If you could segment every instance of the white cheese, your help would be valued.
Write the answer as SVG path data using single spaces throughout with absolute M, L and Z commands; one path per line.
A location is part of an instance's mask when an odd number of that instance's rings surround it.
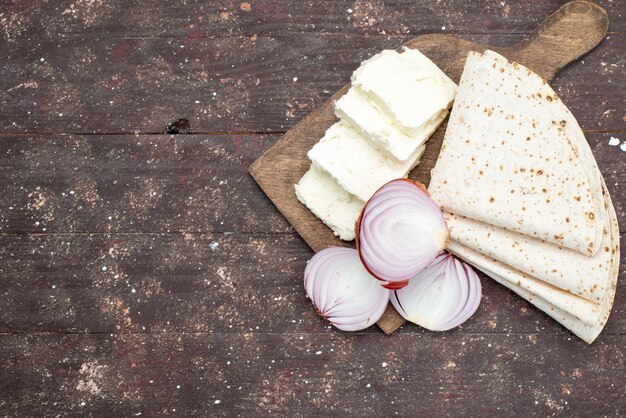
M 374 147 L 389 154 L 401 162 L 415 163 L 421 154 L 423 145 L 438 127 L 448 114 L 445 110 L 440 112 L 437 118 L 429 121 L 418 135 L 410 136 L 398 128 L 396 124 L 377 108 L 376 104 L 371 102 L 368 98 L 357 89 L 353 87 L 335 103 L 335 112 L 338 117 L 362 135 Z
M 405 49 L 402 54 L 392 51 L 385 51 L 364 62 L 352 76 L 352 87 L 335 105 L 335 111 L 340 120 L 328 129 L 322 139 L 309 151 L 308 156 L 312 162 L 311 167 L 295 186 L 296 197 L 343 240 L 354 240 L 355 224 L 366 202 L 377 189 L 389 181 L 405 176 L 418 162 L 425 149 L 425 143 L 445 118 L 456 93 L 456 85 L 433 63 L 418 51 Z
M 450 108 L 456 93 L 456 84 L 431 61 L 417 50 L 404 48 L 402 53 L 392 50 L 385 50 L 364 62 L 352 75 L 352 87 L 359 90 L 384 113 L 387 118 L 394 121 L 401 130 L 411 137 L 421 137 L 427 129 L 439 120 L 442 112 Z
M 308 156 L 315 166 L 327 172 L 345 191 L 366 202 L 376 190 L 389 181 L 402 177 L 406 177 L 417 161 L 399 162 L 393 158 L 380 152 L 374 148 L 361 136 L 353 129 L 343 121 L 339 121 L 330 127 L 322 139 L 309 151 Z M 420 156 L 424 149 L 423 146 L 420 151 Z
M 355 224 L 365 203 L 342 189 L 328 174 L 313 165 L 295 186 L 296 195 L 299 201 L 308 207 L 310 211 L 333 230 L 334 234 L 343 240 L 349 241 L 355 239 Z

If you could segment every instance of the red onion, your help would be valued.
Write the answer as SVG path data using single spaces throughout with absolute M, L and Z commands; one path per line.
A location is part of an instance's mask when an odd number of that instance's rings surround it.
M 432 331 L 445 331 L 460 325 L 472 316 L 478 308 L 481 298 L 481 284 L 479 278 L 468 265 L 457 260 L 448 253 L 443 253 L 431 265 L 411 279 L 406 287 L 392 292 L 390 299 L 396 310 L 407 320 Z
M 378 321 L 384 312 L 389 300 L 389 291 L 381 286 L 365 269 L 361 263 L 356 250 L 342 247 L 331 247 L 323 250 L 314 255 L 307 265 L 304 274 L 304 282 L 306 293 L 312 301 L 319 315 L 325 318 L 340 330 L 349 331 L 356 331 L 364 329 Z
M 392 181 L 382 186 L 370 199 L 365 206 L 357 223 L 357 246 L 361 260 L 368 271 L 379 280 L 386 282 L 385 288 L 396 289 L 406 286 L 408 280 L 425 268 L 443 251 L 449 239 L 449 232 L 441 211 L 422 184 L 404 178 Z

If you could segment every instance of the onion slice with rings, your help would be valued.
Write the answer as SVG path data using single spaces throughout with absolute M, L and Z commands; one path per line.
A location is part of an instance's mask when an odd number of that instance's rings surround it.
M 304 273 L 304 284 L 307 295 L 313 303 L 318 314 L 327 320 L 338 329 L 346 331 L 356 331 L 364 329 L 377 322 L 384 312 L 389 300 L 389 291 L 381 286 L 379 282 L 366 271 L 359 258 L 356 250 L 342 247 L 332 247 L 323 250 L 314 255 L 308 263 Z
M 440 208 L 432 199 L 423 184 L 404 178 L 390 181 L 377 190 L 364 207 L 356 226 L 357 246 L 360 258 L 368 271 L 379 280 L 386 282 L 385 288 L 396 289 L 406 286 L 408 280 L 428 266 L 443 251 L 449 240 L 449 232 Z
M 448 253 L 443 253 L 431 265 L 410 280 L 406 287 L 392 292 L 390 300 L 397 311 L 407 320 L 432 331 L 446 331 L 462 324 L 474 314 L 480 304 L 481 296 L 481 283 L 475 272 L 466 264 L 456 259 Z

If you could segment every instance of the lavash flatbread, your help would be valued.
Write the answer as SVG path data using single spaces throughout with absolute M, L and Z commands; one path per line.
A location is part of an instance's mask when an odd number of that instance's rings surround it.
M 607 209 L 607 224 L 611 258 L 609 266 L 609 275 L 610 281 L 607 289 L 599 302 L 597 312 L 591 316 L 583 307 L 571 304 L 572 295 L 565 292 L 553 292 L 550 285 L 543 284 L 544 288 L 541 288 L 541 281 L 524 274 L 500 262 L 483 255 L 456 242 L 451 241 L 448 247 L 449 251 L 473 265 L 499 283 L 510 289 L 543 311 L 589 344 L 599 335 L 607 321 L 613 304 L 616 289 L 620 255 L 619 242 L 619 231 L 616 214 L 606 187 L 603 185 Z
M 525 86 L 531 90 L 531 98 L 534 93 L 536 98 L 541 98 L 537 93 L 546 98 L 552 93 L 554 100 L 544 100 L 539 102 L 547 113 L 554 115 L 563 115 L 563 119 L 555 118 L 552 122 L 553 126 L 557 126 L 557 138 L 546 138 L 567 142 L 574 150 L 579 159 L 589 185 L 589 189 L 596 209 L 595 220 L 596 218 L 595 243 L 599 243 L 596 249 L 588 248 L 587 255 L 594 255 L 602 246 L 603 237 L 607 229 L 608 219 L 608 203 L 604 196 L 607 191 L 595 158 L 582 130 L 578 124 L 577 120 L 544 79 L 531 70 L 516 63 L 512 63 L 513 68 L 521 68 L 526 70 L 528 77 L 524 80 L 529 84 Z M 490 50 L 486 50 L 485 55 L 499 62 L 503 65 L 509 64 L 506 58 Z M 582 184 L 577 184 L 579 193 Z
M 596 323 L 600 315 L 599 305 L 545 283 L 537 278 L 526 274 L 507 265 L 499 261 L 486 256 L 464 246 L 456 242 L 452 241 L 448 245 L 448 250 L 460 256 L 473 265 L 482 271 L 485 267 L 491 272 L 512 285 L 525 290 L 533 295 L 541 298 L 552 306 L 570 314 L 582 322 L 590 325 Z
M 445 214 L 446 221 L 450 229 L 451 239 L 468 248 L 503 263 L 531 276 L 537 277 L 548 284 L 597 304 L 610 287 L 611 277 L 610 267 L 613 257 L 610 251 L 610 238 L 606 225 L 600 250 L 593 256 L 589 257 L 564 247 L 471 219 L 451 214 Z
M 566 247 L 587 255 L 593 255 L 600 247 L 605 215 L 603 209 L 599 174 L 596 168 L 585 158 L 584 137 L 575 119 L 558 98 L 552 89 L 537 75 L 523 66 L 508 61 L 494 52 L 486 51 L 484 55 L 473 52 L 469 53 L 438 161 L 432 172 L 432 178 L 429 189 L 434 199 L 447 211 Z

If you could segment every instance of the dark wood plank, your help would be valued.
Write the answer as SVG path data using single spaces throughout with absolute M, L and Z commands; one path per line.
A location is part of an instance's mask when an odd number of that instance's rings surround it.
M 30 136 L 0 136 L 0 227 L 0 232 L 214 232 L 289 232 L 294 231 L 262 193 L 246 170 L 249 164 L 278 139 L 276 135 L 218 136 L 178 135 L 65 136 L 57 135 L 52 137 Z
M 0 136 L 0 217 L 0 232 L 8 233 L 105 232 L 183 232 L 292 233 L 293 229 L 265 196 L 246 170 L 250 164 L 279 139 L 278 135 L 243 135 L 221 136 L 191 135 L 152 135 L 59 136 L 24 135 L 20 136 Z M 611 136 L 626 140 L 624 133 L 586 132 L 587 137 L 612 195 L 619 219 L 624 219 L 626 202 L 624 191 L 623 154 L 618 147 L 607 145 Z
M 0 328 L 0 332 L 127 333 L 199 332 L 226 333 L 236 332 L 313 333 L 341 334 L 316 315 L 303 290 L 302 277 L 306 263 L 313 253 L 297 235 L 261 234 L 142 234 L 56 234 L 0 235 Z M 445 334 L 458 341 L 475 333 L 553 334 L 565 341 L 576 338 L 550 318 L 498 284 L 481 275 L 484 294 L 481 306 L 473 318 L 461 327 Z M 626 267 L 622 264 L 613 312 L 599 341 L 616 334 L 626 334 L 626 291 L 622 283 L 626 275 Z M 437 339 L 439 334 L 429 332 L 408 323 L 400 332 L 424 334 L 425 340 Z M 380 333 L 375 326 L 365 333 Z
M 549 14 L 567 1 L 561 0 L 533 0 L 521 2 L 446 0 L 434 2 L 418 2 L 409 0 L 337 2 L 332 0 L 302 1 L 274 0 L 249 1 L 221 0 L 208 2 L 193 0 L 167 7 L 161 0 L 142 0 L 85 1 L 59 0 L 50 2 L 14 1 L 3 6 L 0 37 L 7 40 L 68 37 L 160 37 L 197 38 L 245 35 L 272 36 L 298 36 L 312 33 L 317 34 L 338 33 L 344 35 L 415 34 L 448 31 L 456 33 L 528 33 Z M 621 16 L 625 9 L 623 2 L 607 0 L 595 1 L 608 12 L 613 32 L 626 31 L 626 25 Z
M 349 334 L 314 335 L 303 333 L 287 334 L 245 333 L 218 335 L 173 333 L 157 335 L 4 335 L 0 341 L 2 398 L 0 406 L 4 414 L 15 416 L 87 415 L 100 416 L 269 416 L 274 414 L 293 416 L 552 416 L 558 415 L 625 416 L 624 379 L 625 335 L 613 336 L 588 347 L 550 335 L 471 335 L 459 340 L 452 335 L 439 334 L 435 339 L 418 334 L 395 335 L 392 339 L 380 334 L 359 335 Z
M 300 37 L 259 37 L 254 41 L 246 37 L 232 37 L 199 39 L 147 38 L 113 39 L 102 37 L 90 39 L 74 38 L 23 40 L 7 43 L 0 51 L 0 58 L 4 64 L 0 70 L 0 133 L 44 132 L 89 133 L 161 133 L 166 124 L 180 117 L 189 118 L 193 132 L 285 132 L 349 81 L 350 75 L 361 61 L 386 48 L 395 48 L 413 37 L 408 35 L 390 37 L 335 34 L 321 35 L 312 34 Z M 626 44 L 624 34 L 609 35 L 584 61 L 575 63 L 558 77 L 554 84 L 583 127 L 590 129 L 624 129 L 620 83 L 625 66 Z M 522 35 L 464 35 L 481 43 L 493 45 L 510 45 L 521 39 Z

